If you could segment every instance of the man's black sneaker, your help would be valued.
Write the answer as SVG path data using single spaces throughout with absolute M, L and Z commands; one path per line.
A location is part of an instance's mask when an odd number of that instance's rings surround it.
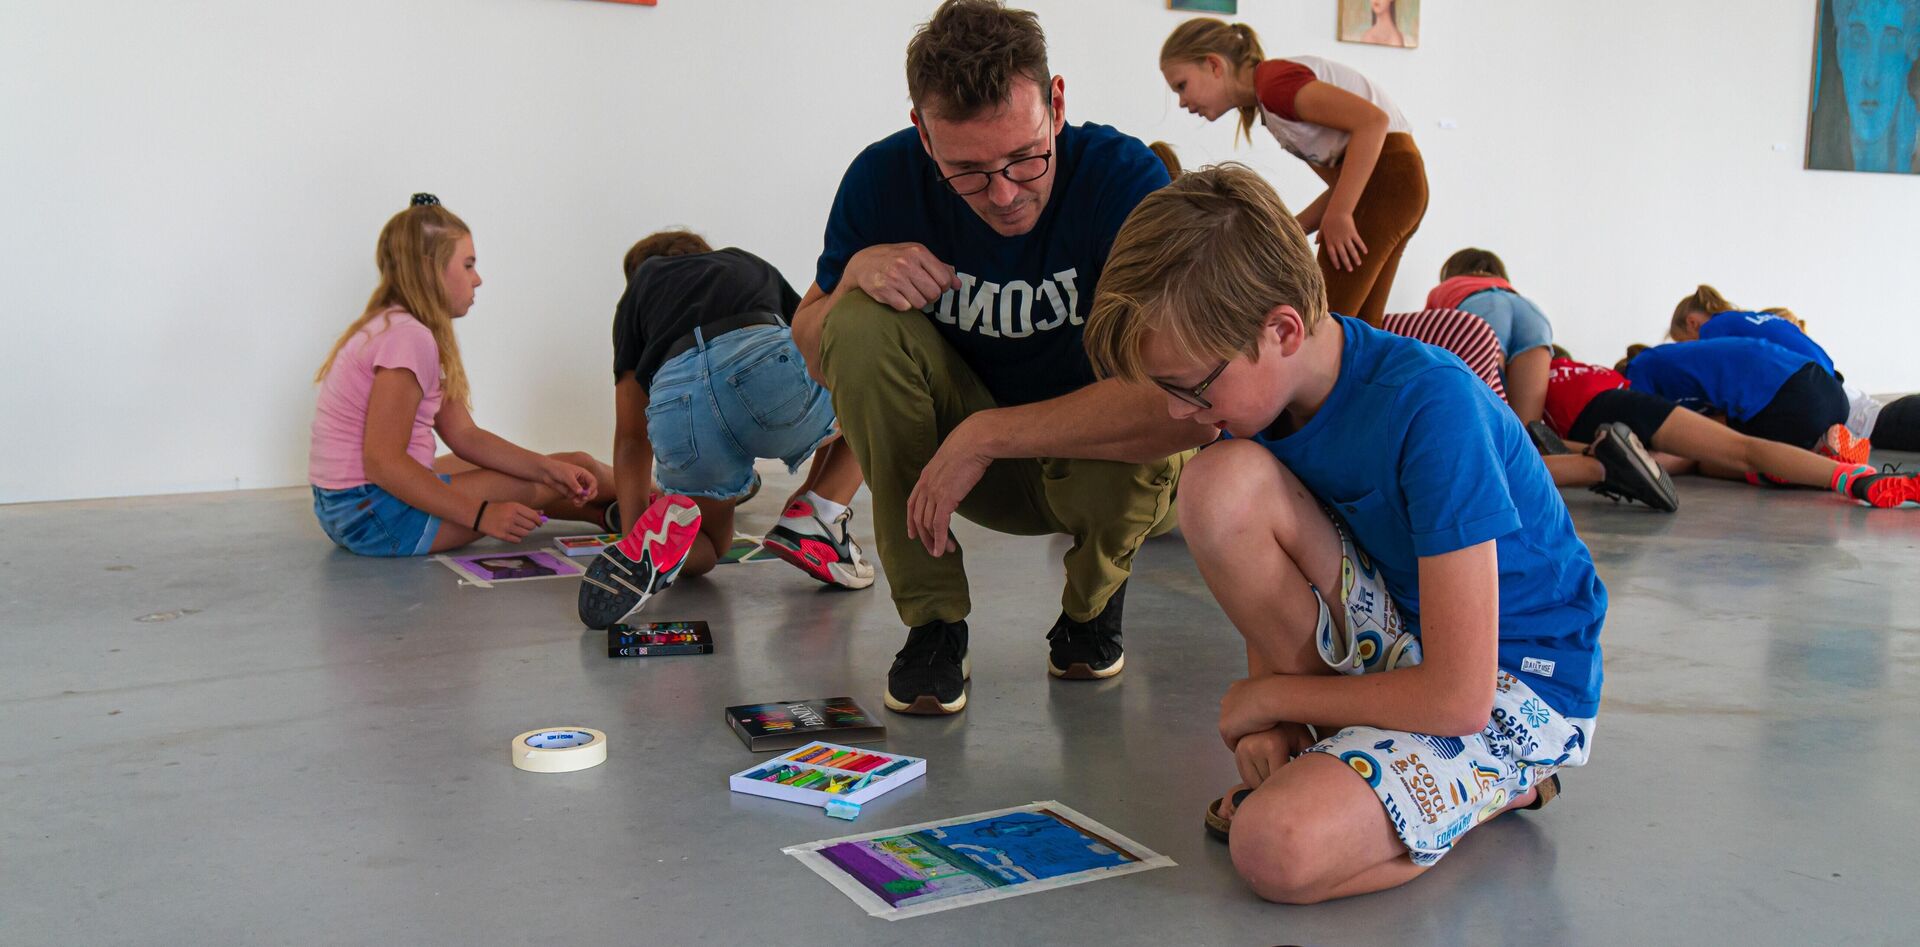
M 967 702 L 965 685 L 970 674 L 967 624 L 963 621 L 950 623 L 938 621 L 911 628 L 905 646 L 898 652 L 888 674 L 888 684 L 884 702 L 889 709 L 901 713 L 934 715 L 959 713 Z
M 1048 671 L 1052 676 L 1065 679 L 1085 680 L 1109 678 L 1121 672 L 1124 664 L 1122 641 L 1122 615 L 1126 582 L 1116 588 L 1102 612 L 1089 621 L 1081 622 L 1071 620 L 1063 613 L 1046 636 L 1049 642 Z
M 1606 471 L 1606 478 L 1590 490 L 1617 499 L 1635 500 L 1658 510 L 1671 513 L 1678 510 L 1677 493 L 1669 475 L 1651 456 L 1639 440 L 1624 423 L 1612 422 L 1599 427 L 1586 453 L 1602 463 Z
M 1545 456 L 1568 455 L 1573 453 L 1561 437 L 1557 434 L 1542 420 L 1536 420 L 1526 424 L 1526 429 L 1539 453 Z

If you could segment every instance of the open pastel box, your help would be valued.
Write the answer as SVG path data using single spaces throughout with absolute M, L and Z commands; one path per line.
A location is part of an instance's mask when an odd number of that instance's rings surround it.
M 926 775 L 926 760 L 914 757 L 814 741 L 729 777 L 731 790 L 822 807 L 835 799 L 860 804 Z

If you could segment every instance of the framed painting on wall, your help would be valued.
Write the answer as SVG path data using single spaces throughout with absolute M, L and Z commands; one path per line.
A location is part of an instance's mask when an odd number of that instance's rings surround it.
M 1168 9 L 1176 11 L 1205 12 L 1231 14 L 1237 14 L 1237 0 L 1167 0 Z
M 1409 48 L 1418 47 L 1420 0 L 1339 0 L 1339 24 L 1338 37 L 1341 41 Z
M 1920 96 L 1920 0 L 1818 0 L 1816 34 L 1811 83 L 1806 169 L 1920 174 L 1920 117 L 1915 108 Z

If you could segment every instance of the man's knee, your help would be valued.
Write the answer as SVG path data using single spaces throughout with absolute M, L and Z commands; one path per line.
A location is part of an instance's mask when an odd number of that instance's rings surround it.
M 877 302 L 861 290 L 851 290 L 827 314 L 821 333 L 821 370 L 829 388 L 837 388 L 835 378 L 855 377 L 877 364 L 877 356 L 889 349 L 897 352 L 901 349 L 905 330 L 909 329 L 908 320 L 925 320 L 916 313 L 898 312 Z

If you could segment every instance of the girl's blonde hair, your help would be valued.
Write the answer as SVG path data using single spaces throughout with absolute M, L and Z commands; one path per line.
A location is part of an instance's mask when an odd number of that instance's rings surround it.
M 1677 338 L 1677 333 L 1687 330 L 1687 316 L 1694 312 L 1701 312 L 1710 318 L 1722 312 L 1735 311 L 1740 308 L 1730 302 L 1715 288 L 1706 284 L 1700 284 L 1694 293 L 1681 299 L 1674 310 L 1670 324 L 1669 336 Z
M 438 351 L 443 399 L 462 405 L 469 404 L 470 389 L 455 339 L 452 314 L 441 276 L 451 260 L 459 240 L 472 232 L 461 219 L 435 201 L 417 204 L 393 216 L 383 228 L 378 239 L 375 258 L 380 280 L 361 315 L 341 334 L 314 378 L 317 383 L 325 378 L 345 344 L 383 311 L 396 307 L 405 310 L 431 331 Z M 424 390 L 429 380 L 419 379 Z
M 1221 58 L 1236 79 L 1245 71 L 1249 72 L 1266 59 L 1255 30 L 1243 23 L 1231 23 L 1215 18 L 1188 19 L 1177 27 L 1163 44 L 1160 54 L 1160 65 L 1201 62 L 1211 55 Z M 1252 129 L 1261 121 L 1257 104 L 1238 108 L 1239 120 L 1235 141 L 1252 140 Z
M 1761 312 L 1779 317 L 1791 323 L 1802 332 L 1806 332 L 1806 322 L 1787 307 L 1768 307 Z
M 1117 235 L 1103 271 L 1084 335 L 1085 348 L 1097 375 L 1139 382 L 1148 379 L 1139 353 L 1147 333 L 1164 333 L 1176 352 L 1199 363 L 1255 352 L 1269 312 L 1279 305 L 1293 306 L 1310 331 L 1326 317 L 1325 280 L 1303 231 L 1266 180 L 1244 165 L 1230 163 L 1189 172 L 1144 198 L 1130 214 Z

